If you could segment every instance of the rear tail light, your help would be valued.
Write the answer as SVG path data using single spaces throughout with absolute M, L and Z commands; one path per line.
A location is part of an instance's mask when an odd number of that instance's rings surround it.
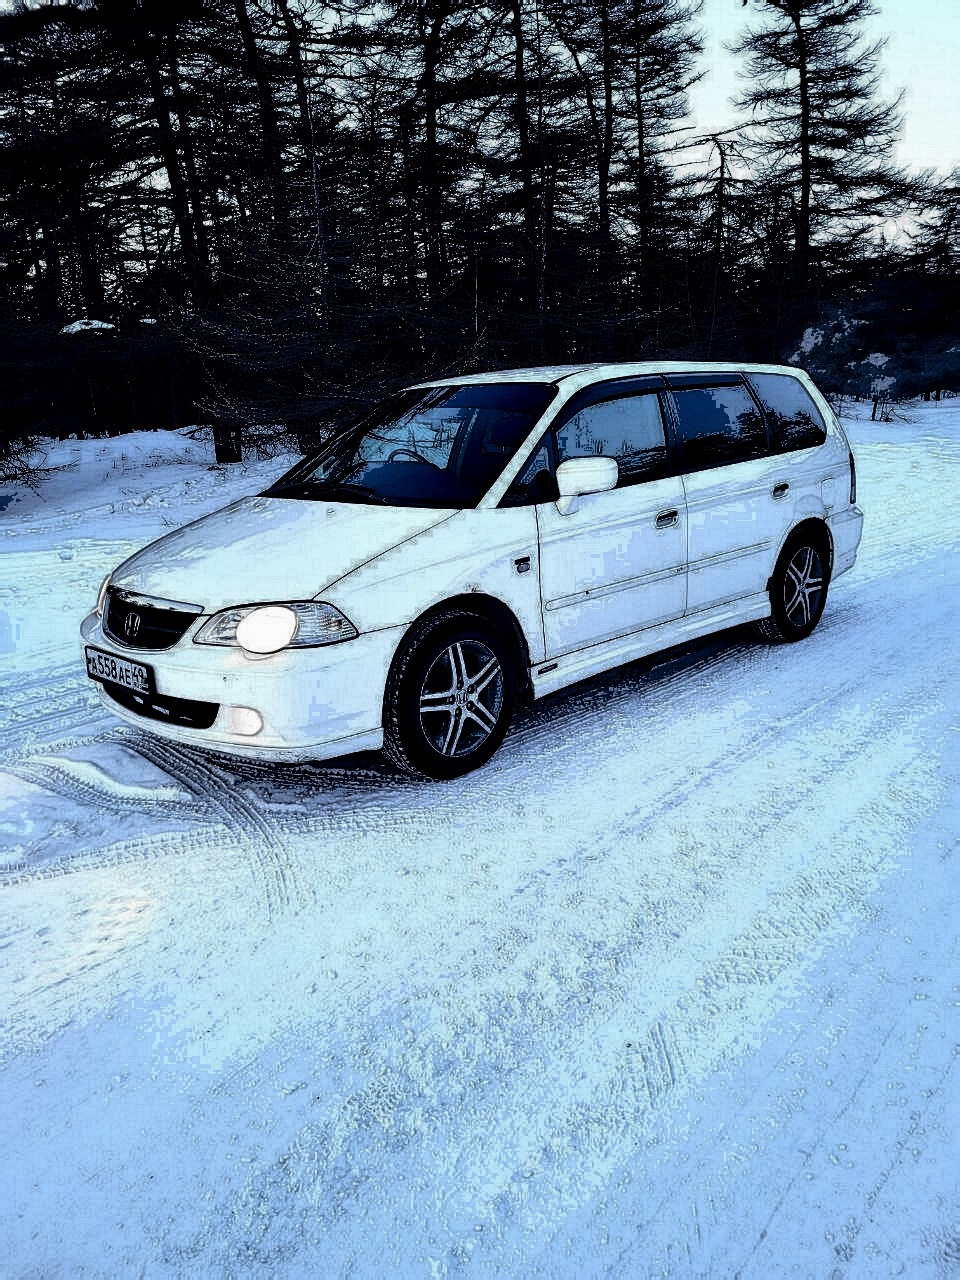
M 849 457 L 850 481 L 850 496 L 849 500 L 851 505 L 855 504 L 857 495 L 856 476 L 856 467 L 853 453 L 850 450 Z

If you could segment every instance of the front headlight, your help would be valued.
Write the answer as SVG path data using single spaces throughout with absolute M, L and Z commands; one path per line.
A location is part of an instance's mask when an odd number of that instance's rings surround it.
M 249 653 L 266 654 L 277 652 L 288 647 L 314 647 L 332 644 L 354 638 L 359 632 L 333 605 L 311 601 L 275 604 L 246 605 L 221 611 L 207 620 L 194 638 L 195 643 L 211 645 L 240 647 Z

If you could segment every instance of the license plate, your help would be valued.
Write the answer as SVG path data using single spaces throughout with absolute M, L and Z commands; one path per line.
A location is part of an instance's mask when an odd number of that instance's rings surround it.
M 112 683 L 142 693 L 152 693 L 152 669 L 148 666 L 112 655 L 87 646 L 85 652 L 88 675 L 94 680 L 103 683 Z

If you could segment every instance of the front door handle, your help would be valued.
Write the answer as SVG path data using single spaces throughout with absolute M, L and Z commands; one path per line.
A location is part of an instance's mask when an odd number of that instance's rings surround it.
M 657 514 L 655 521 L 655 528 L 662 529 L 678 525 L 679 520 L 679 513 L 677 509 L 673 509 Z
M 773 487 L 772 492 L 772 496 L 776 499 L 782 498 L 786 496 L 790 487 L 788 482 L 780 482 Z

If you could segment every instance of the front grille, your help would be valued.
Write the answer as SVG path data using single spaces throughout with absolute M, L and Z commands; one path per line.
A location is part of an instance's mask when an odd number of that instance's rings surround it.
M 183 636 L 202 611 L 202 606 L 154 599 L 111 586 L 107 590 L 102 622 L 104 633 L 119 644 L 127 648 L 147 650 L 162 650 L 171 647 Z
M 146 695 L 112 684 L 105 684 L 101 686 L 111 699 L 130 711 L 150 719 L 184 727 L 199 729 L 209 729 L 213 724 L 219 711 L 219 704 L 157 695 Z

